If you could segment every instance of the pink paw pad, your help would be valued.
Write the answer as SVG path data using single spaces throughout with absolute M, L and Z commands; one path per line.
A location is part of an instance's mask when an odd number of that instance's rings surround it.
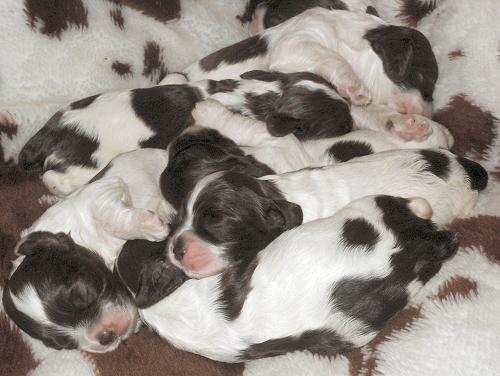
M 432 131 L 428 119 L 415 115 L 398 115 L 389 120 L 386 125 L 387 129 L 395 134 L 404 141 L 415 141 L 419 142 L 423 141 L 428 138 Z

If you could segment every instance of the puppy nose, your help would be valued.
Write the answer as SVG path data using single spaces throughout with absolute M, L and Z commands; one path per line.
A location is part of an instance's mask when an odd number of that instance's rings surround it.
M 184 242 L 182 238 L 178 238 L 175 242 L 173 249 L 173 251 L 175 258 L 179 261 L 181 261 L 185 253 L 185 249 Z
M 103 332 L 98 336 L 98 340 L 100 344 L 104 346 L 108 345 L 112 343 L 117 339 L 116 335 L 113 331 L 109 330 Z

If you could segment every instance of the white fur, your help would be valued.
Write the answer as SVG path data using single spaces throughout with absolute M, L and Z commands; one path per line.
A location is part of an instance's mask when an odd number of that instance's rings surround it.
M 84 186 L 51 207 L 27 229 L 23 231 L 23 236 L 35 231 L 63 232 L 71 235 L 75 242 L 101 255 L 110 268 L 126 240 L 140 238 L 156 241 L 164 239 L 169 233 L 168 219 L 175 211 L 162 197 L 159 186 L 159 178 L 168 161 L 166 151 L 158 149 L 141 149 L 123 154 L 113 160 L 109 169 L 101 179 Z
M 285 72 L 310 71 L 323 77 L 337 87 L 340 93 L 350 98 L 353 104 L 366 105 L 371 101 L 391 106 L 399 111 L 401 102 L 409 101 L 417 103 L 423 102 L 419 93 L 415 91 L 409 92 L 400 88 L 386 76 L 380 59 L 363 36 L 367 31 L 387 24 L 379 18 L 365 13 L 336 10 L 328 10 L 321 8 L 312 8 L 274 27 L 260 33 L 261 38 L 267 39 L 268 53 L 233 64 L 222 62 L 215 70 L 205 72 L 197 61 L 185 70 L 190 80 L 197 80 L 205 78 L 221 79 L 228 78 L 237 78 L 240 74 L 253 69 L 273 70 Z
M 235 362 L 240 352 L 252 344 L 320 328 L 330 328 L 359 347 L 373 337 L 373 332 L 360 330 L 365 324 L 343 313 L 332 305 L 330 300 L 331 288 L 337 282 L 346 277 L 384 277 L 391 271 L 390 255 L 398 251 L 395 237 L 383 224 L 380 211 L 376 207 L 373 198 L 366 198 L 352 203 L 331 217 L 314 221 L 300 226 L 281 235 L 258 255 L 258 264 L 251 278 L 251 289 L 240 314 L 234 321 L 228 321 L 218 309 L 218 275 L 200 280 L 189 280 L 173 293 L 155 305 L 140 312 L 141 318 L 161 336 L 177 347 L 220 361 Z M 380 239 L 372 251 L 354 250 L 346 246 L 342 239 L 342 227 L 346 219 L 362 217 L 372 224 L 380 234 Z
M 468 180 L 461 165 L 456 161 L 456 157 L 451 153 L 445 150 L 439 151 L 448 157 L 450 161 L 450 175 L 446 181 L 429 172 L 424 171 L 426 163 L 417 150 L 394 150 L 356 158 L 351 161 L 318 169 L 306 169 L 279 175 L 265 176 L 260 179 L 273 181 L 289 201 L 300 204 L 304 215 L 304 222 L 331 215 L 351 201 L 367 195 L 382 194 L 395 195 L 403 197 L 423 197 L 430 203 L 433 209 L 432 221 L 442 225 L 449 223 L 455 218 L 467 215 L 474 207 L 478 198 L 478 192 L 471 189 Z

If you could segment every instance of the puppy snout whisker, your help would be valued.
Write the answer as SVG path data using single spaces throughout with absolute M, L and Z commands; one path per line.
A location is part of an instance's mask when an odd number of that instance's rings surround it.
M 113 331 L 109 330 L 106 330 L 99 335 L 98 338 L 99 343 L 104 346 L 108 345 L 112 343 L 117 339 L 117 335 Z

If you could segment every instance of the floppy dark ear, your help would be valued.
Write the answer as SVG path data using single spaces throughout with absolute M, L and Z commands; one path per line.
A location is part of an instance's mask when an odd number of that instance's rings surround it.
M 275 137 L 282 137 L 292 133 L 299 133 L 295 136 L 299 137 L 300 133 L 306 131 L 303 128 L 303 121 L 299 119 L 296 119 L 282 113 L 274 112 L 268 115 L 265 120 L 267 129 L 270 134 Z
M 135 303 L 139 309 L 145 309 L 155 304 L 176 290 L 188 277 L 178 268 L 168 262 L 158 261 L 157 262 L 148 264 L 143 267 L 140 274 L 138 288 L 135 299 Z
M 285 231 L 293 228 L 301 224 L 303 220 L 303 214 L 302 210 L 300 206 L 294 203 L 284 200 L 274 200 L 272 205 L 268 209 L 265 214 L 266 223 L 270 228 L 274 229 L 278 228 Z
M 93 303 L 97 300 L 98 296 L 98 292 L 90 285 L 89 285 L 84 281 L 80 279 L 77 279 L 70 288 L 68 295 L 69 301 L 73 307 L 79 310 L 83 310 L 89 307 Z
M 69 249 L 73 243 L 72 239 L 67 235 L 63 233 L 59 233 L 55 234 L 50 232 L 41 231 L 37 231 L 29 234 L 21 240 L 16 249 L 16 254 L 21 255 L 30 255 L 34 254 L 40 250 L 55 249 L 64 251 Z
M 382 50 L 382 57 L 385 73 L 393 80 L 397 82 L 403 81 L 407 75 L 413 59 L 413 46 L 411 39 L 402 37 L 397 39 L 389 39 L 380 41 Z

